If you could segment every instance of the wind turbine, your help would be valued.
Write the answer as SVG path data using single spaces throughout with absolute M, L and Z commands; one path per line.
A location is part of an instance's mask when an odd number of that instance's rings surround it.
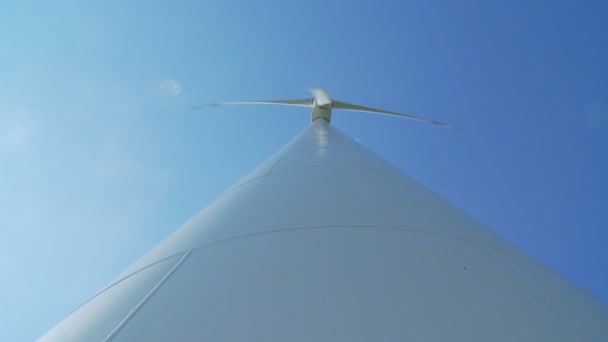
M 333 100 L 325 90 L 314 89 L 312 99 L 235 102 L 223 104 L 273 104 L 312 107 L 312 124 L 291 141 L 143 257 L 47 333 L 39 341 L 371 341 L 608 341 L 608 309 L 604 303 L 536 260 L 363 147 L 330 124 L 332 108 L 400 116 L 445 127 L 451 126 L 427 119 Z
M 454 129 L 455 128 L 444 123 L 415 116 L 363 106 L 335 100 L 332 99 L 327 90 L 320 88 L 313 88 L 309 91 L 315 96 L 312 98 L 285 100 L 242 101 L 234 102 L 225 102 L 207 105 L 210 106 L 236 105 L 253 105 L 257 104 L 266 105 L 282 105 L 306 107 L 312 108 L 312 122 L 319 118 L 324 118 L 329 124 L 331 121 L 331 113 L 333 108 L 351 111 L 372 113 L 395 116 L 414 120 Z M 192 109 L 199 109 L 204 108 L 201 106 L 196 106 Z

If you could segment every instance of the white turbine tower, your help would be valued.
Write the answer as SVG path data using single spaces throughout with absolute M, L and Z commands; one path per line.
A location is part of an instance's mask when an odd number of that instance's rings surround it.
M 448 125 L 421 118 L 332 100 L 326 90 L 314 89 L 314 99 L 227 103 L 231 104 L 264 103 L 312 107 L 312 124 L 285 146 L 176 231 L 42 337 L 40 341 L 446 341 L 608 341 L 608 308 L 603 302 L 537 261 L 378 157 L 329 124 L 333 108 L 395 115 L 444 126 Z

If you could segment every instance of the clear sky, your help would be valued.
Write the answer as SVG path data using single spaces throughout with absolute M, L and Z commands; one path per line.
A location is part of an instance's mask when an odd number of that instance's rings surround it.
M 463 128 L 458 132 L 395 118 L 344 112 L 334 112 L 334 125 L 554 269 L 608 302 L 608 43 L 608 1 L 265 1 L 39 1 L 10 0 L 0 2 L 0 313 L 0 341 L 30 341 L 43 334 L 86 299 L 309 124 L 309 109 L 278 107 L 231 107 L 192 111 L 188 106 L 218 101 L 308 97 L 308 87 L 325 87 L 336 99 L 428 117 Z

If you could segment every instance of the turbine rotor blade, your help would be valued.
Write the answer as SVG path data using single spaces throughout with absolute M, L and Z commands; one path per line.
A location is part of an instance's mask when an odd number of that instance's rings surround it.
M 261 104 L 263 105 L 287 105 L 291 106 L 312 107 L 314 99 L 294 99 L 292 100 L 273 100 L 251 101 L 247 101 L 225 102 L 208 104 L 205 106 L 214 106 L 237 105 Z M 204 106 L 195 106 L 191 109 L 200 109 L 204 108 Z
M 344 102 L 333 100 L 333 108 L 336 108 L 351 111 L 364 112 L 380 114 L 396 116 L 427 123 L 451 129 L 455 129 L 456 128 L 445 123 L 440 122 L 415 116 L 407 114 L 400 113 L 369 107 L 362 106 Z

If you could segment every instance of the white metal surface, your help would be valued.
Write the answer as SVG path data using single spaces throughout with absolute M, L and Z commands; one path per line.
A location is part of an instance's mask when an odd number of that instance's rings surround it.
M 409 178 L 320 118 L 287 145 L 119 276 L 115 283 L 70 315 L 40 340 L 45 341 L 189 341 L 525 341 L 608 341 L 608 309 L 605 304 L 533 259 L 432 192 Z

